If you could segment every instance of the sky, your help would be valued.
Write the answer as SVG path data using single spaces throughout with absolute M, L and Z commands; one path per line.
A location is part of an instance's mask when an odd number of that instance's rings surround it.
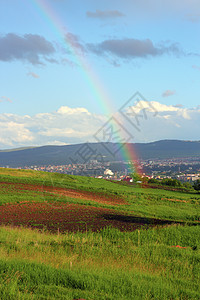
M 200 104 L 200 2 L 196 0 L 100 0 L 0 0 L 0 149 L 47 145 L 61 145 L 77 143 L 105 141 L 147 142 L 165 139 L 199 140 Z M 115 129 L 115 137 L 111 129 L 110 123 Z

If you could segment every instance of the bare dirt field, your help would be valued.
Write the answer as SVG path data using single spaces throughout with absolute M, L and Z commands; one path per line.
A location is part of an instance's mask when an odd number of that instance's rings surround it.
M 43 203 L 24 201 L 19 203 L 2 205 L 0 208 L 0 224 L 9 224 L 15 226 L 22 226 L 36 228 L 43 230 L 47 230 L 53 233 L 58 232 L 64 233 L 65 231 L 74 232 L 80 231 L 82 232 L 90 230 L 97 231 L 105 227 L 110 226 L 120 229 L 122 231 L 131 231 L 146 226 L 164 225 L 170 222 L 155 219 L 135 217 L 133 211 L 130 216 L 129 214 L 118 210 L 92 206 L 93 205 L 86 205 L 88 200 L 103 204 L 111 205 L 116 207 L 127 203 L 122 199 L 115 197 L 107 197 L 102 195 L 84 191 L 60 188 L 18 183 L 14 183 L 0 182 L 0 188 L 8 188 L 16 194 L 18 192 L 22 193 L 27 190 L 41 192 L 44 197 L 44 201 Z M 66 196 L 86 200 L 85 205 L 70 203 L 63 203 L 59 201 L 55 201 L 51 203 L 45 201 L 46 192 L 51 195 Z
M 59 232 L 63 233 L 67 231 L 72 232 L 82 231 L 82 232 L 90 230 L 94 231 L 98 231 L 104 227 L 112 226 L 121 230 L 122 231 L 131 231 L 146 226 L 162 225 L 168 223 L 168 222 L 160 220 L 136 217 L 125 214 L 122 214 L 114 210 L 89 206 L 74 204 L 68 204 L 58 203 L 52 206 L 48 203 L 22 203 L 18 204 L 6 205 L 1 206 L 0 215 L 0 224 L 29 227 L 41 229 L 46 229 L 52 233 Z

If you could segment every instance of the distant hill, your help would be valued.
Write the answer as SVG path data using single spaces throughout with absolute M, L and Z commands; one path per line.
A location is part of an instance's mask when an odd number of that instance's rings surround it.
M 120 149 L 124 145 L 115 143 L 91 143 L 87 144 L 82 144 L 59 146 L 45 146 L 33 148 L 24 148 L 9 150 L 0 150 L 0 166 L 3 167 L 7 166 L 14 167 L 37 165 L 62 165 L 70 163 L 86 162 L 89 160 L 94 159 L 106 161 L 119 161 L 123 160 Z M 138 158 L 145 159 L 153 159 L 157 158 L 161 159 L 183 157 L 200 157 L 200 141 L 190 141 L 168 140 L 159 141 L 148 143 L 134 143 L 128 144 L 130 149 L 132 148 Z
M 135 144 L 135 148 L 138 154 L 141 158 L 149 159 L 154 158 L 160 158 L 162 159 L 167 158 L 188 157 L 195 157 L 199 156 L 200 158 L 200 141 L 190 141 L 170 140 L 160 140 L 162 141 L 158 141 L 149 143 L 141 143 Z

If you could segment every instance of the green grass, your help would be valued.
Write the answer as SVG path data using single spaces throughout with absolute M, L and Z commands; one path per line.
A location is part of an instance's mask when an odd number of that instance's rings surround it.
M 101 179 L 96 179 L 87 177 L 67 175 L 63 174 L 42 172 L 28 170 L 6 169 L 0 168 L 0 182 L 21 183 L 58 187 L 83 190 L 105 195 L 110 195 L 124 199 L 130 204 L 118 207 L 110 206 L 104 204 L 96 203 L 92 201 L 86 201 L 79 199 L 74 199 L 70 197 L 62 197 L 53 195 L 47 192 L 43 192 L 23 191 L 13 194 L 13 190 L 14 186 L 6 187 L 6 191 L 0 190 L 0 204 L 9 203 L 14 203 L 29 200 L 29 201 L 66 202 L 76 203 L 84 205 L 91 205 L 99 207 L 112 208 L 118 211 L 128 212 L 131 215 L 135 215 L 139 217 L 148 217 L 183 222 L 193 222 L 200 221 L 200 194 L 196 193 L 186 193 L 170 191 L 159 189 L 144 188 L 121 185 Z
M 117 299 L 121 300 L 138 299 L 200 299 L 200 293 L 199 285 L 200 279 L 200 245 L 199 212 L 200 194 L 175 192 L 158 189 L 145 189 L 138 187 L 126 186 L 99 179 L 41 172 L 4 169 L 0 169 L 0 182 L 9 182 L 9 185 L 1 185 L 0 196 L 0 204 L 17 203 L 25 201 L 32 202 L 67 202 L 100 207 L 108 207 L 116 210 L 117 214 L 126 212 L 131 216 L 135 216 L 171 220 L 177 223 L 183 221 L 181 225 L 174 225 L 137 230 L 132 232 L 124 232 L 108 227 L 96 233 L 89 232 L 81 233 L 51 234 L 45 231 L 40 232 L 36 229 L 14 228 L 7 226 L 0 226 L 0 299 L 76 299 L 83 298 L 88 300 L 105 299 Z M 15 191 L 15 183 L 35 184 L 83 190 L 122 198 L 127 201 L 128 205 L 114 206 L 68 197 L 52 195 L 48 192 L 31 191 L 23 189 Z M 177 245 L 185 248 L 178 248 Z
M 28 229 L 13 229 L 5 226 L 0 229 L 1 242 L 0 251 L 0 272 L 2 279 L 0 291 L 6 289 L 8 278 L 13 290 L 23 297 L 28 297 L 32 296 L 41 299 L 73 299 L 77 297 L 88 299 L 199 299 L 200 261 L 200 233 L 197 226 L 167 226 L 169 227 L 122 233 L 116 229 L 108 228 L 98 233 L 81 233 L 61 235 L 52 235 Z M 177 245 L 188 248 L 185 249 L 173 247 Z
M 44 201 L 43 194 L 43 193 L 36 191 L 31 191 L 23 189 L 17 192 L 15 186 L 15 184 L 11 183 L 8 185 L 1 185 L 0 192 L 0 205 L 2 205 L 8 203 L 17 203 L 26 201 L 33 202 Z

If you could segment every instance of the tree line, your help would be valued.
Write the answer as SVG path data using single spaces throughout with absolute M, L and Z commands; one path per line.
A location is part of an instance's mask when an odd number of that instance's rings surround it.
M 132 177 L 134 183 L 139 183 L 137 182 L 143 183 L 147 183 L 156 185 L 160 185 L 167 186 L 175 188 L 184 188 L 189 190 L 193 190 L 200 191 L 200 179 L 197 180 L 193 182 L 193 184 L 186 182 L 183 183 L 177 179 L 168 178 L 160 179 L 156 179 L 152 178 L 150 179 L 147 177 L 142 177 L 138 174 L 137 173 L 133 173 L 129 176 Z

